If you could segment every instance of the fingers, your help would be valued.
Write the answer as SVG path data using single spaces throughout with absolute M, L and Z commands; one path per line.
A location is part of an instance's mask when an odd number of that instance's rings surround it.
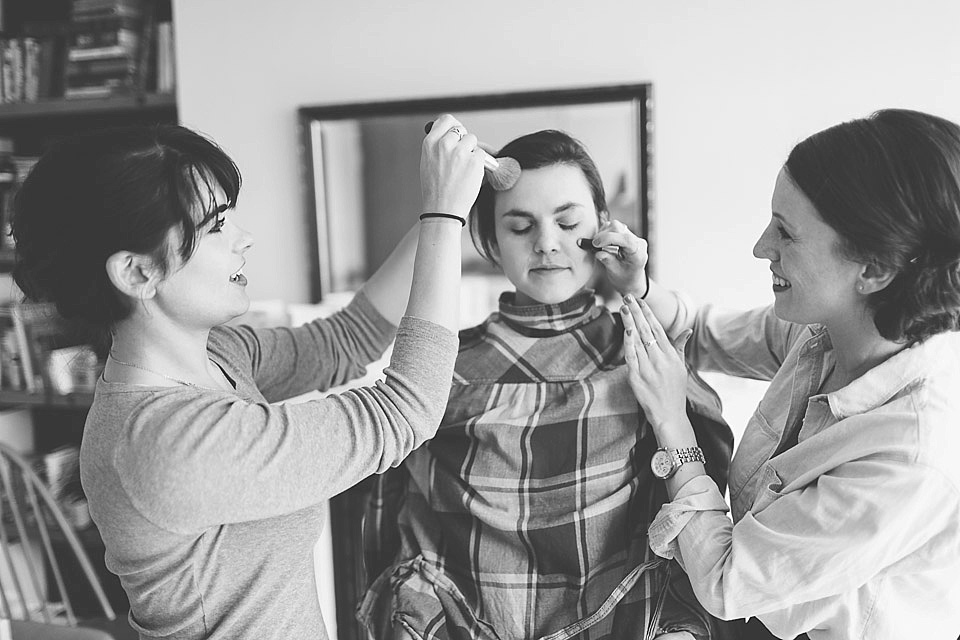
M 626 296 L 621 311 L 625 325 L 625 329 L 634 328 L 640 344 L 647 353 L 665 344 L 669 344 L 665 337 L 662 343 L 650 323 L 644 311 L 633 296 Z M 652 319 L 656 324 L 656 318 Z
M 430 131 L 426 134 L 424 141 L 426 143 L 435 144 L 445 136 L 455 127 L 459 127 L 465 131 L 463 126 L 452 114 L 442 114 L 433 121 Z M 456 135 L 450 134 L 449 138 L 457 139 Z
M 478 147 L 478 140 L 476 136 L 472 134 L 466 133 L 458 140 L 452 135 L 445 136 L 445 140 L 448 138 L 455 140 L 455 148 L 456 152 L 464 154 L 471 154 Z
M 665 331 L 660 323 L 653 313 L 652 309 L 645 303 L 639 306 L 648 325 L 651 329 L 659 344 L 663 347 L 671 343 Z
M 620 248 L 619 254 L 623 258 L 636 255 L 643 257 L 644 261 L 647 253 L 647 245 L 646 241 L 632 233 L 623 222 L 612 220 L 602 225 L 593 239 L 594 246 L 598 247 L 614 245 Z
M 424 139 L 421 157 L 421 185 L 423 206 L 426 211 L 451 213 L 463 218 L 467 217 L 479 190 L 483 175 L 483 155 L 475 152 L 478 146 L 477 136 L 467 132 L 464 126 L 451 114 L 443 114 L 431 123 Z

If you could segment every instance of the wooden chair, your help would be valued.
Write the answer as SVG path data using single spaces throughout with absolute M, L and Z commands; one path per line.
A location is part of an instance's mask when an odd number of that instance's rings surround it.
M 73 627 L 80 633 L 83 627 L 95 627 L 105 631 L 107 638 L 138 637 L 124 620 L 118 620 L 95 571 L 76 533 L 64 516 L 55 498 L 29 462 L 21 455 L 0 442 L 0 616 L 14 621 L 14 637 L 98 637 L 89 635 L 59 636 L 56 629 L 43 629 L 49 625 L 56 625 L 62 630 Z M 80 568 L 71 572 L 82 577 L 81 590 L 90 589 L 96 608 L 96 618 L 79 620 L 69 594 L 79 593 L 75 577 L 67 585 L 63 568 L 68 565 Z M 55 590 L 60 602 L 51 602 L 49 596 Z

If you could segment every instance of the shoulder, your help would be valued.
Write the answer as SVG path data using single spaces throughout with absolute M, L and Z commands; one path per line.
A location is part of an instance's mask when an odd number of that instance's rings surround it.
M 249 356 L 256 341 L 255 331 L 247 326 L 220 325 L 211 329 L 208 340 L 208 353 L 226 359 L 234 359 L 240 357 Z
M 244 410 L 250 403 L 229 392 L 218 392 L 180 386 L 151 392 L 124 407 L 112 417 L 119 420 L 117 429 L 113 434 L 113 455 L 115 464 L 128 475 L 138 475 L 158 471 L 165 473 L 193 460 L 202 442 L 220 438 L 232 422 L 241 423 Z

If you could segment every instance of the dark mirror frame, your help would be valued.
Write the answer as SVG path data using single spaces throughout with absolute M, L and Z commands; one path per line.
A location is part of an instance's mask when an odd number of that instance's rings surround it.
M 310 234 L 310 296 L 312 303 L 320 302 L 326 292 L 322 290 L 320 241 L 316 195 L 314 152 L 312 148 L 311 125 L 314 121 L 348 120 L 371 117 L 451 113 L 459 117 L 469 112 L 534 107 L 544 107 L 617 102 L 633 102 L 635 118 L 634 129 L 637 135 L 637 194 L 639 219 L 633 230 L 646 238 L 651 232 L 652 171 L 651 166 L 652 128 L 651 122 L 652 88 L 649 83 L 510 93 L 456 96 L 410 100 L 307 106 L 298 109 L 302 177 Z M 358 640 L 365 637 L 354 617 L 356 606 L 364 590 L 362 558 L 362 521 L 369 481 L 363 481 L 330 500 L 330 525 L 333 549 L 334 583 L 338 635 L 340 640 Z
M 634 126 L 638 138 L 636 146 L 638 157 L 636 162 L 639 215 L 634 231 L 646 238 L 651 234 L 651 204 L 652 182 L 651 156 L 652 144 L 652 88 L 649 83 L 507 93 L 470 95 L 392 101 L 305 106 L 298 109 L 301 161 L 300 165 L 310 243 L 310 302 L 320 302 L 327 292 L 323 291 L 321 233 L 326 236 L 326 230 L 319 228 L 314 160 L 315 151 L 312 147 L 311 124 L 316 121 L 351 120 L 366 117 L 398 116 L 431 113 L 451 113 L 459 117 L 469 112 L 534 107 L 546 107 L 617 102 L 633 102 L 636 120 Z

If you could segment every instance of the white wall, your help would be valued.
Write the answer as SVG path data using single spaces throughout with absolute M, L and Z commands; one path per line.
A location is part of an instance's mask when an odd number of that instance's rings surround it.
M 753 241 L 765 222 L 775 174 L 793 143 L 822 127 L 887 106 L 920 108 L 960 121 L 960 2 L 942 1 L 838 0 L 709 2 L 705 0 L 594 0 L 450 2 L 446 0 L 336 0 L 175 0 L 181 120 L 214 136 L 237 159 L 245 178 L 238 220 L 253 232 L 257 241 L 246 269 L 253 297 L 308 300 L 307 239 L 299 177 L 295 109 L 302 105 L 650 81 L 654 83 L 656 242 L 662 283 L 682 287 L 697 298 L 750 306 L 770 300 L 768 269 L 749 254 Z

